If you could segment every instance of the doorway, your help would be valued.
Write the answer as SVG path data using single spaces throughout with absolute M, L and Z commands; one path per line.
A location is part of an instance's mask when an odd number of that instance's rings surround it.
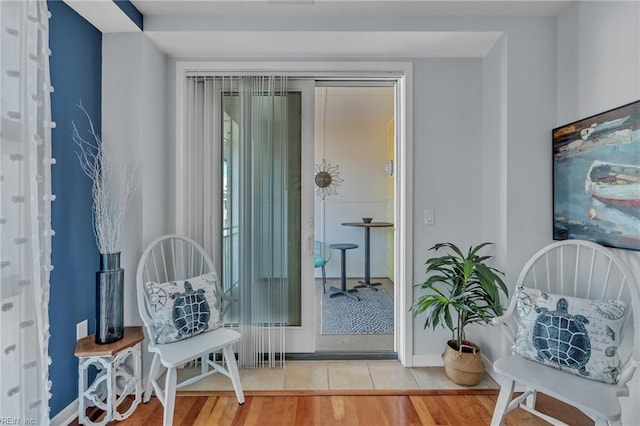
M 187 233 L 187 214 L 184 188 L 189 179 L 190 171 L 186 157 L 189 152 L 185 139 L 188 127 L 186 75 L 210 76 L 235 74 L 240 69 L 248 73 L 275 73 L 311 83 L 311 96 L 302 95 L 302 111 L 315 111 L 313 97 L 314 86 L 320 81 L 337 84 L 346 81 L 357 87 L 363 81 L 370 85 L 395 86 L 394 101 L 395 115 L 394 120 L 395 148 L 393 169 L 395 206 L 393 243 L 394 253 L 393 278 L 394 284 L 394 320 L 393 349 L 404 366 L 413 366 L 413 322 L 408 311 L 412 301 L 413 276 L 412 217 L 412 94 L 412 64 L 403 62 L 359 62 L 355 63 L 343 62 L 221 62 L 176 62 L 176 209 L 175 216 L 177 233 Z M 316 308 L 312 298 L 305 296 L 308 288 L 313 293 L 312 285 L 302 287 L 302 327 L 287 327 L 287 334 L 292 333 L 286 344 L 288 353 L 304 353 L 316 347 L 316 335 L 307 331 L 308 318 L 313 326 Z M 304 265 L 309 261 L 311 275 L 307 275 L 313 278 L 314 195 L 311 189 L 311 208 L 307 215 L 303 210 L 303 234 L 310 238 L 302 238 Z M 314 121 L 312 115 L 311 124 L 302 126 L 303 140 L 311 140 L 311 151 L 314 143 Z M 314 172 L 302 174 L 301 183 L 304 188 L 313 188 Z M 303 153 L 303 158 L 310 158 L 312 171 L 314 155 L 308 156 Z
M 394 220 L 395 210 L 393 165 L 395 150 L 395 88 L 393 83 L 329 81 L 315 83 L 315 152 L 316 176 L 328 176 L 327 182 L 315 181 L 314 224 L 315 239 L 329 246 L 324 254 L 329 260 L 324 267 L 325 281 L 320 267 L 316 269 L 316 354 L 345 353 L 394 355 Z M 351 296 L 340 295 L 335 289 L 342 289 L 342 252 L 335 244 L 350 244 L 344 252 L 345 287 Z M 359 287 L 366 280 L 377 285 Z M 369 233 L 368 252 L 365 233 Z M 372 227 L 363 223 L 370 218 Z

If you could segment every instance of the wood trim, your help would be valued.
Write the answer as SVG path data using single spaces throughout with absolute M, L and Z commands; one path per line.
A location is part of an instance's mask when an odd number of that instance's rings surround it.
M 100 345 L 95 342 L 95 334 L 85 337 L 77 341 L 76 347 L 74 353 L 76 357 L 105 356 L 112 356 L 125 349 L 133 346 L 144 340 L 144 334 L 141 326 L 133 326 L 131 327 L 125 327 L 123 338 L 113 343 Z
M 430 389 L 418 390 L 414 389 L 406 390 L 334 390 L 270 390 L 248 391 L 243 392 L 245 396 L 258 397 L 301 397 L 306 396 L 310 397 L 315 396 L 446 396 L 475 395 L 498 395 L 500 389 Z M 202 396 L 231 397 L 235 395 L 233 391 L 177 391 L 177 396 Z

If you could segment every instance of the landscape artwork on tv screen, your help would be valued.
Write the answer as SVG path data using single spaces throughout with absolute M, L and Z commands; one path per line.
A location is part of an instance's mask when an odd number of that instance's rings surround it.
M 611 247 L 640 250 L 640 100 L 630 104 L 572 123 L 553 129 L 553 179 L 554 240 L 574 239 L 588 240 Z

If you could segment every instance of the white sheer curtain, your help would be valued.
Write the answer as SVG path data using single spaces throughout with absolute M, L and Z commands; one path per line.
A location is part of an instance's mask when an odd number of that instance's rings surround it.
M 0 190 L 0 232 L 1 236 L 0 277 L 0 419 L 18 419 L 24 424 L 27 420 L 46 425 L 49 421 L 49 395 L 48 367 L 50 360 L 48 354 L 49 328 L 48 316 L 50 260 L 52 234 L 50 204 L 55 197 L 51 194 L 50 166 L 55 162 L 51 157 L 51 126 L 50 93 L 48 33 L 48 13 L 46 1 L 0 1 L 0 71 L 1 102 L 0 113 Z
M 284 362 L 285 326 L 299 324 L 299 311 L 290 308 L 300 305 L 299 232 L 287 224 L 300 222 L 295 205 L 300 189 L 299 151 L 289 149 L 288 132 L 289 126 L 286 76 L 234 76 L 230 77 L 188 76 L 186 85 L 185 134 L 182 156 L 182 213 L 182 230 L 190 237 L 202 243 L 215 260 L 221 272 L 224 290 L 238 301 L 227 314 L 224 322 L 239 329 L 242 335 L 238 348 L 240 367 L 274 366 Z M 295 253 L 292 260 L 287 253 Z M 299 107 L 294 114 L 299 117 Z

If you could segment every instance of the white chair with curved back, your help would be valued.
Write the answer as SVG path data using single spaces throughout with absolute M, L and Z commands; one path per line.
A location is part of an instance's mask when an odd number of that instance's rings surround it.
M 640 304 L 638 285 L 631 272 L 622 260 L 609 249 L 587 241 L 567 240 L 552 243 L 539 251 L 526 263 L 520 274 L 508 308 L 504 315 L 493 320 L 494 324 L 502 324 L 511 343 L 513 354 L 495 361 L 492 368 L 503 378 L 491 425 L 501 425 L 507 412 L 520 407 L 555 425 L 565 425 L 558 420 L 536 410 L 536 393 L 541 392 L 575 407 L 593 419 L 597 425 L 621 424 L 621 408 L 619 397 L 629 395 L 628 383 L 640 363 L 640 338 L 634 338 L 634 334 L 640 330 L 640 315 L 632 313 Z M 514 398 L 513 393 L 516 385 L 523 387 L 524 393 Z
M 221 318 L 228 306 L 229 298 L 224 297 L 219 285 L 214 265 L 202 247 L 189 238 L 176 235 L 167 235 L 154 240 L 144 251 L 137 268 L 137 288 L 138 306 L 149 340 L 148 349 L 154 356 L 145 387 L 143 402 L 148 402 L 154 389 L 164 408 L 164 426 L 172 425 L 176 389 L 193 383 L 215 373 L 221 373 L 231 379 L 238 402 L 244 404 L 244 397 L 232 345 L 240 340 L 240 333 L 229 328 L 220 327 L 212 330 L 207 329 L 209 319 L 214 316 L 220 325 Z M 170 312 L 177 327 L 179 340 L 169 343 L 162 343 L 161 332 L 165 331 L 157 320 L 158 305 L 164 309 L 166 303 L 165 312 Z M 177 384 L 177 368 L 196 360 L 201 360 L 201 373 L 194 377 Z M 208 285 L 213 296 L 202 309 L 205 290 L 193 290 L 199 276 L 209 277 Z M 226 367 L 216 361 L 215 353 L 221 351 Z M 167 369 L 163 387 L 157 382 L 163 369 Z M 167 285 L 175 286 L 176 290 L 167 291 Z M 149 283 L 164 283 L 156 288 Z

